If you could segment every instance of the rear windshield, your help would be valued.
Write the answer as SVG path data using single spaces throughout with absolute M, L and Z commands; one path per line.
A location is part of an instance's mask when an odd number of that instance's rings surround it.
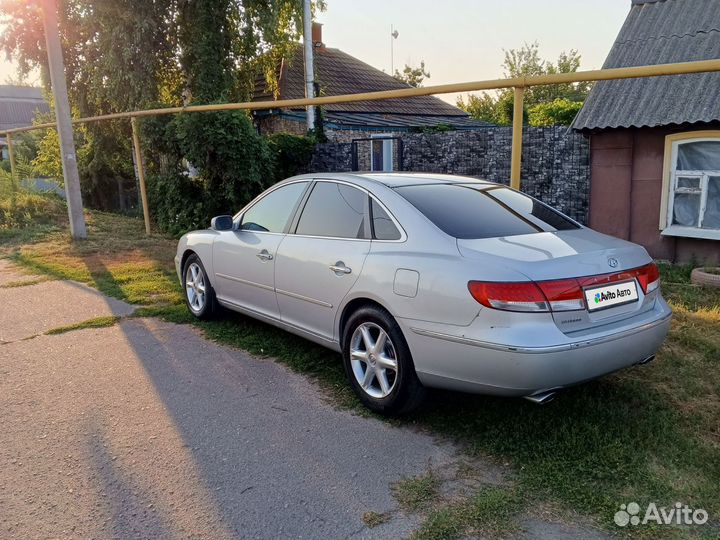
M 428 184 L 399 187 L 395 190 L 412 204 L 444 232 L 458 239 L 472 239 L 519 235 L 541 232 L 549 232 L 579 228 L 573 221 L 550 207 L 532 198 L 508 188 L 483 185 L 453 184 Z

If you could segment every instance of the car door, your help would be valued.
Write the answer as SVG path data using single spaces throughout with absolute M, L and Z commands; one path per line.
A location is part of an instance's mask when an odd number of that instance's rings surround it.
M 295 230 L 286 235 L 279 247 L 277 253 L 275 282 L 281 320 L 329 340 L 334 339 L 334 323 L 339 305 L 359 276 L 370 248 L 370 229 L 368 219 L 368 193 L 348 184 L 330 181 L 317 181 L 313 187 L 296 222 Z
M 276 253 L 303 194 L 310 184 L 307 180 L 283 185 L 267 193 L 243 213 L 237 220 L 233 230 L 222 232 L 213 244 L 213 264 L 216 295 L 220 301 L 275 319 L 280 317 L 275 292 L 274 275 Z

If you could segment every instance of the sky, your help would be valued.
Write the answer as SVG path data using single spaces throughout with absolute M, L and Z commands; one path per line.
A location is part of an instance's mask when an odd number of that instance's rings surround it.
M 327 10 L 316 17 L 323 25 L 323 40 L 328 47 L 338 48 L 380 69 L 390 72 L 390 25 L 394 26 L 399 35 L 393 42 L 395 68 L 400 69 L 406 64 L 417 65 L 423 59 L 431 76 L 425 85 L 499 78 L 503 75 L 501 66 L 504 56 L 503 49 L 519 48 L 526 42 L 538 41 L 542 58 L 553 60 L 564 50 L 577 49 L 582 56 L 581 70 L 600 68 L 630 8 L 629 0 L 327 0 Z M 15 68 L 2 56 L 0 60 L 0 84 L 15 74 Z M 457 95 L 439 96 L 454 104 Z
M 418 65 L 422 59 L 431 75 L 424 85 L 502 78 L 503 49 L 519 48 L 526 42 L 538 41 L 542 58 L 556 60 L 560 52 L 576 48 L 582 56 L 581 69 L 597 69 L 601 67 L 630 8 L 630 0 L 326 0 L 327 9 L 315 18 L 323 24 L 323 40 L 326 46 L 340 49 L 380 69 L 390 72 L 390 25 L 399 32 L 398 38 L 394 40 L 394 67 L 401 70 L 404 64 Z M 454 103 L 457 95 L 447 95 L 440 98 Z

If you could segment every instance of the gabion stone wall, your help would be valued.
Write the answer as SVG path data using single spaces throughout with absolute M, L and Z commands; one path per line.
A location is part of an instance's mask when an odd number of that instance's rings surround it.
M 327 142 L 316 145 L 314 153 L 312 157 L 308 172 L 348 172 L 352 170 L 352 143 Z
M 583 136 L 571 131 L 565 126 L 541 128 L 525 127 L 523 135 L 522 178 L 521 186 L 523 191 L 559 209 L 582 224 L 587 222 L 590 174 L 589 159 L 589 143 Z M 395 134 L 403 139 L 402 171 L 447 173 L 471 176 L 508 184 L 510 175 L 511 145 L 512 131 L 510 127 L 490 127 L 477 131 L 459 131 L 430 134 Z M 352 169 L 352 149 L 350 143 L 327 143 L 318 145 L 311 164 L 311 172 L 346 172 Z

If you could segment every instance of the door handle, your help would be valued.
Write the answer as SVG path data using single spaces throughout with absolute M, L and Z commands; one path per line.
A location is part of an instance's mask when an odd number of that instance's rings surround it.
M 273 255 L 269 253 L 266 249 L 264 249 L 256 255 L 258 258 L 264 261 L 268 261 L 273 259 Z
M 336 264 L 332 265 L 329 266 L 330 269 L 337 274 L 350 274 L 353 270 L 349 267 L 345 266 L 343 262 L 339 260 Z

